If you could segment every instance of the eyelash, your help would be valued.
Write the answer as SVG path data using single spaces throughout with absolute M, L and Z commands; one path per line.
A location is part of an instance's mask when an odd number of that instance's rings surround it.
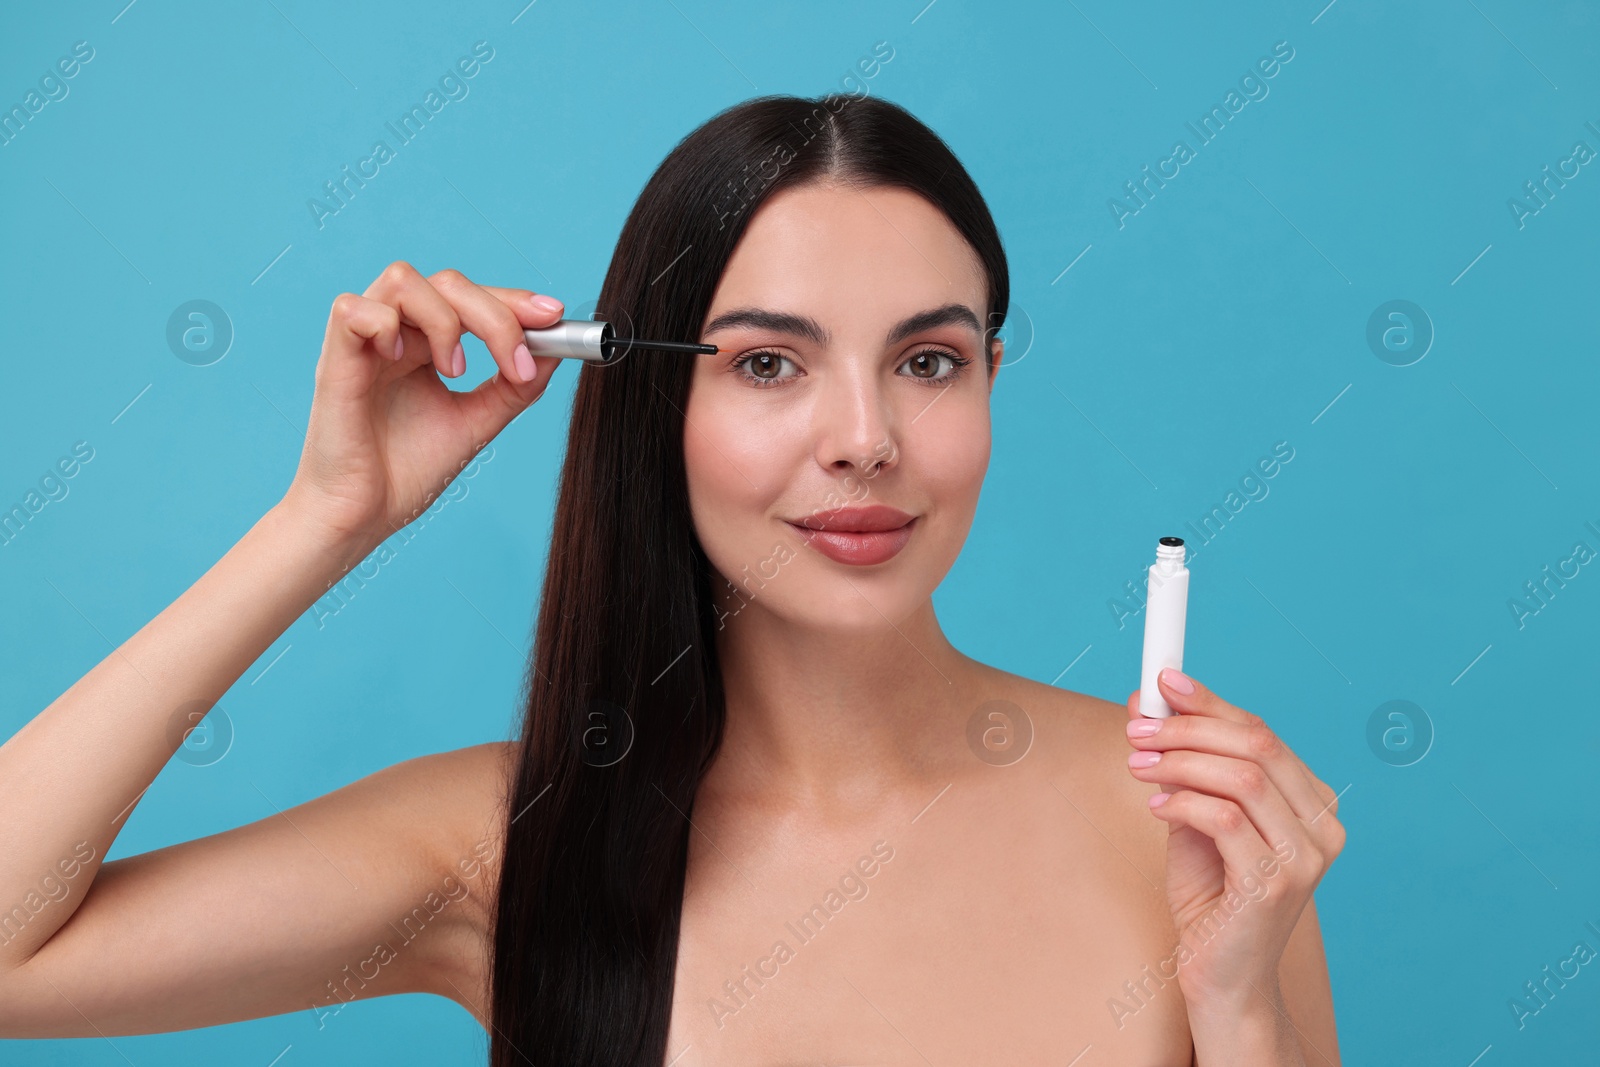
M 907 357 L 907 362 L 921 356 L 943 357 L 951 361 L 954 368 L 949 374 L 936 378 L 924 378 L 910 375 L 921 384 L 929 386 L 945 386 L 959 378 L 972 360 L 957 353 L 935 348 L 924 348 Z M 753 359 L 760 356 L 769 356 L 780 360 L 789 358 L 773 350 L 756 350 L 740 356 L 730 364 L 730 370 L 736 372 L 740 378 L 759 388 L 781 387 L 794 378 L 767 379 L 741 372 L 743 367 Z

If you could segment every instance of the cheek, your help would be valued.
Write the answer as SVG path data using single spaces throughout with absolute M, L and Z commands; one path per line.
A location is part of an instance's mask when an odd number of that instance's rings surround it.
M 731 564 L 731 556 L 749 553 L 747 541 L 771 522 L 765 517 L 780 495 L 792 460 L 793 436 L 773 433 L 771 427 L 730 405 L 695 404 L 691 396 L 683 438 L 686 475 L 691 511 L 703 548 L 719 570 Z
M 946 510 L 959 510 L 974 507 L 987 471 L 991 449 L 991 427 L 987 400 L 975 399 L 972 403 L 950 405 L 943 411 L 936 405 L 915 423 L 916 437 L 906 442 L 907 455 L 916 457 L 917 480 L 932 500 Z

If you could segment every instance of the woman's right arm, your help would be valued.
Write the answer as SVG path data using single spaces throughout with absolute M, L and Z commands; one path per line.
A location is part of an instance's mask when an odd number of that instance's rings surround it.
M 556 360 L 539 358 L 534 379 L 522 380 L 521 329 L 552 324 L 560 314 L 534 305 L 527 291 L 479 287 L 452 270 L 425 279 L 405 263 L 390 266 L 362 297 L 340 295 L 330 316 L 301 465 L 288 492 L 199 580 L 0 747 L 0 1037 L 96 1036 L 177 1030 L 304 1009 L 332 1012 L 351 999 L 424 990 L 471 1002 L 471 960 L 487 902 L 506 745 L 486 745 L 412 759 L 247 826 L 107 863 L 103 860 L 134 806 L 195 722 L 188 709 L 213 703 L 332 582 L 427 505 L 482 446 L 543 391 Z M 463 329 L 484 338 L 500 372 L 471 391 L 451 392 L 438 377 L 461 373 L 454 354 Z

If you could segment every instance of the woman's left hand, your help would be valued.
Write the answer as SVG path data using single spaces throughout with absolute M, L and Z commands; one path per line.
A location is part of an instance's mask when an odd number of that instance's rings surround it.
M 1152 795 L 1152 814 L 1168 823 L 1167 896 L 1179 938 L 1178 981 L 1191 1008 L 1214 1013 L 1255 1010 L 1278 995 L 1278 970 L 1288 939 L 1326 868 L 1341 852 L 1346 833 L 1336 817 L 1337 794 L 1317 778 L 1259 717 L 1227 703 L 1204 686 L 1169 668 L 1157 676 L 1161 693 L 1176 714 L 1166 718 L 1141 717 L 1137 690 L 1129 699 L 1130 774 L 1141 781 L 1164 785 L 1173 791 Z M 1133 765 L 1158 756 L 1153 766 Z M 1157 732 L 1136 736 L 1153 725 Z

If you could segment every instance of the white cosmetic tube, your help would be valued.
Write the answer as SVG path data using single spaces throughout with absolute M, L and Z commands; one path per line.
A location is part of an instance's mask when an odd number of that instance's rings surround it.
M 1189 573 L 1185 563 L 1185 548 L 1182 539 L 1175 537 L 1160 537 L 1158 544 L 1156 561 L 1148 568 L 1143 651 L 1141 671 L 1140 712 L 1143 717 L 1169 717 L 1175 714 L 1161 695 L 1157 682 L 1159 671 L 1168 667 L 1181 671 L 1182 665 Z

